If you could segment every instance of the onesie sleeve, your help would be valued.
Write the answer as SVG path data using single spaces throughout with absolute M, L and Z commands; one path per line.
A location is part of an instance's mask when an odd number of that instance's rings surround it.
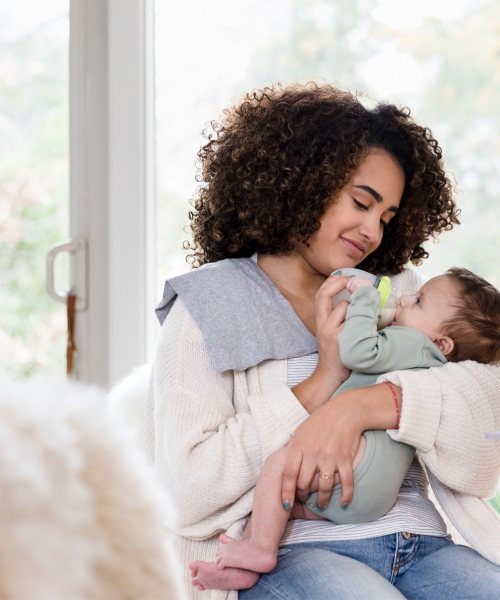
M 425 361 L 427 341 L 426 336 L 420 332 L 409 328 L 395 327 L 388 327 L 379 332 L 377 330 L 378 317 L 380 313 L 380 292 L 372 287 L 364 286 L 355 291 L 347 311 L 346 322 L 343 332 L 339 336 L 340 355 L 342 363 L 349 369 L 363 373 L 378 374 L 396 370 L 423 367 Z

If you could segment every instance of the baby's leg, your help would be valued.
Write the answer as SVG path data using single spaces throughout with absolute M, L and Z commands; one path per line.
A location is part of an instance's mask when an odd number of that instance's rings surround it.
M 216 561 L 221 569 L 225 567 L 236 567 L 261 573 L 271 571 L 276 565 L 278 547 L 290 514 L 283 506 L 281 496 L 283 473 L 287 450 L 283 448 L 269 456 L 265 463 L 260 475 L 254 494 L 253 507 L 251 523 L 241 540 L 232 541 L 226 537 L 217 551 Z

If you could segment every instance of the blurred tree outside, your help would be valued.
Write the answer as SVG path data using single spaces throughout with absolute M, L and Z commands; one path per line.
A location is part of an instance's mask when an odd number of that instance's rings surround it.
M 56 303 L 45 292 L 45 261 L 49 245 L 68 237 L 68 80 L 68 43 L 69 25 L 67 16 L 43 21 L 30 29 L 14 35 L 15 23 L 6 3 L 0 2 L 0 306 L 0 360 L 2 375 L 12 379 L 26 378 L 37 374 L 52 375 L 64 373 L 66 319 L 64 306 Z M 60 289 L 65 287 L 69 266 L 60 258 L 56 265 L 56 277 Z

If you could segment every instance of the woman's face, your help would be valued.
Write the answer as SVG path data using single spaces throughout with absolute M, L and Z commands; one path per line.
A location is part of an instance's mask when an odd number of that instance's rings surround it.
M 320 228 L 308 241 L 309 247 L 302 243 L 297 246 L 296 251 L 300 253 L 309 266 L 317 272 L 327 276 L 337 269 L 355 267 L 380 245 L 385 227 L 397 212 L 405 184 L 404 172 L 397 162 L 383 150 L 373 149 L 367 156 L 354 174 L 351 181 L 341 190 L 339 200 L 327 209 L 320 222 Z

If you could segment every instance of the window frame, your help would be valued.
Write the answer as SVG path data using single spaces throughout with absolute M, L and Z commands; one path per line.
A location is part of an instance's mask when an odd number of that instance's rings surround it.
M 154 313 L 155 299 L 155 122 L 154 99 L 154 0 L 70 0 L 70 237 L 84 235 L 88 242 L 88 310 L 77 313 L 75 333 L 77 350 L 76 373 L 79 380 L 109 388 L 138 365 L 152 360 L 157 330 Z

